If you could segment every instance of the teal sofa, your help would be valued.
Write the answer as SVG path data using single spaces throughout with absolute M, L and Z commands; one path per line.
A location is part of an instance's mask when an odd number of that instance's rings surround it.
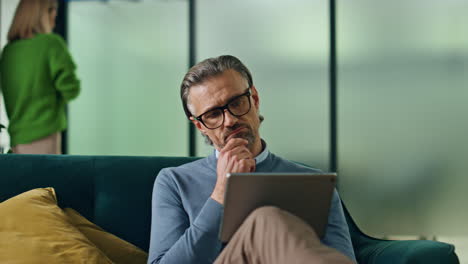
M 55 187 L 60 207 L 69 207 L 73 208 L 90 220 L 108 231 L 130 242 L 146 251 L 149 247 L 149 243 L 151 219 L 151 202 L 153 183 L 158 173 L 162 168 L 180 165 L 198 159 L 187 157 L 137 157 L 115 156 L 82 156 L 60 155 L 26 155 L 4 154 L 0 156 L 0 202 L 33 188 L 46 187 Z M 346 211 L 347 220 L 350 228 L 354 249 L 359 263 L 399 264 L 408 263 L 419 263 L 430 264 L 434 263 L 455 264 L 459 262 L 452 245 L 440 242 L 420 240 L 414 241 L 392 241 L 376 239 L 363 234 Z

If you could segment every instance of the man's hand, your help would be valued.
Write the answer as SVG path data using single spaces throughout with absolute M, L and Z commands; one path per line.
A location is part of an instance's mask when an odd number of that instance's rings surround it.
M 218 159 L 217 166 L 217 181 L 211 197 L 213 199 L 221 204 L 224 204 L 224 198 L 226 182 L 226 177 L 227 173 L 240 173 L 251 172 L 255 171 L 255 160 L 253 155 L 247 147 L 248 142 L 246 139 L 238 138 L 231 138 L 225 146 L 220 152 Z

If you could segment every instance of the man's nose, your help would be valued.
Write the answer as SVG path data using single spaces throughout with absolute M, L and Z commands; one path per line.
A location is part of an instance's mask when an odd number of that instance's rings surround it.
M 224 126 L 230 127 L 231 126 L 237 123 L 238 119 L 237 117 L 233 115 L 226 109 L 224 109 L 224 118 L 225 118 L 224 122 Z

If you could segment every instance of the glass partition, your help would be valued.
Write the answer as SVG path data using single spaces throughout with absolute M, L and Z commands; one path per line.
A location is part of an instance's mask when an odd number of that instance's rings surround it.
M 273 2 L 266 0 L 252 1 L 244 0 L 236 1 L 198 0 L 197 5 L 197 57 L 199 61 L 211 57 L 227 54 L 233 55 L 241 59 L 251 71 L 260 96 L 260 112 L 266 117 L 261 127 L 261 133 L 271 151 L 286 158 L 328 170 L 329 139 L 328 114 L 328 1 L 286 0 Z M 197 142 L 198 155 L 205 155 L 213 150 L 204 143 L 203 139 L 199 134 Z
M 337 14 L 339 66 L 338 78 L 339 92 L 339 163 L 341 179 L 340 186 L 341 194 L 359 225 L 369 234 L 402 235 L 422 235 L 429 237 L 447 235 L 468 235 L 466 224 L 468 213 L 466 209 L 468 179 L 465 174 L 468 169 L 468 123 L 466 119 L 468 111 L 468 36 L 466 32 L 468 1 L 432 1 L 414 0 L 383 1 L 359 0 L 339 2 Z
M 82 94 L 69 106 L 69 148 L 71 154 L 132 155 L 188 155 L 188 129 L 179 98 L 179 89 L 180 81 L 186 71 L 188 63 L 188 5 L 186 1 L 82 1 L 73 1 L 69 7 L 69 47 L 78 67 L 78 74 L 82 81 Z

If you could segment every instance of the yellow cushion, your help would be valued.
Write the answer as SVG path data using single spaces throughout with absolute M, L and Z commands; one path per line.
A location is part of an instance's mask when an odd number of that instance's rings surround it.
M 55 192 L 53 188 L 41 188 L 26 192 L 0 203 L 0 263 L 46 263 L 50 264 L 61 263 L 112 263 L 110 259 L 90 242 L 83 234 L 68 221 L 68 218 L 62 210 L 58 207 Z
M 123 240 L 112 234 L 105 231 L 101 228 L 88 220 L 76 211 L 70 208 L 65 208 L 64 210 L 65 214 L 69 217 L 69 221 L 76 227 L 95 245 L 112 260 L 115 264 L 146 264 L 148 256 L 147 253 L 127 241 Z

